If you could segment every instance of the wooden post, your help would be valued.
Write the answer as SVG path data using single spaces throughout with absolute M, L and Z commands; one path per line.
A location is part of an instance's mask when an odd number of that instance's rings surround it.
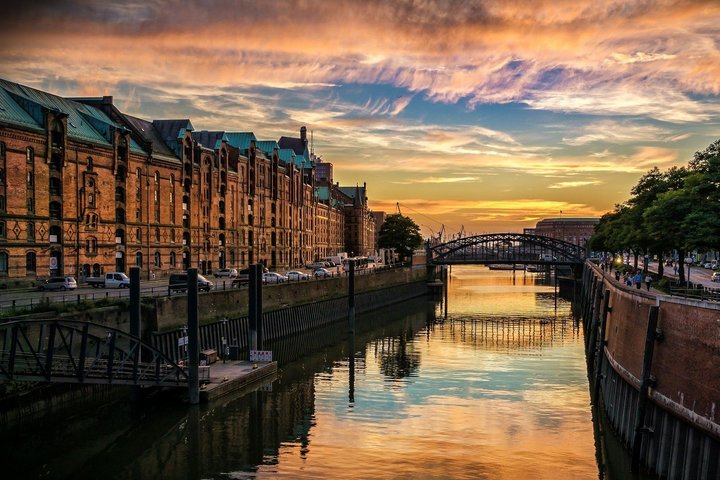
M 198 297 L 198 275 L 197 268 L 190 268 L 187 272 L 187 296 L 188 318 L 188 375 L 189 403 L 194 405 L 199 404 L 199 320 Z
M 645 429 L 645 415 L 648 398 L 649 389 L 651 385 L 651 375 L 652 361 L 654 350 L 654 345 L 656 338 L 657 323 L 659 312 L 659 306 L 651 306 L 649 311 L 643 361 L 643 365 L 641 379 L 641 385 L 638 400 L 635 434 L 632 449 L 632 453 L 631 472 L 636 473 L 639 471 L 642 440 L 642 435 Z
M 256 265 L 249 265 L 249 272 L 248 295 L 249 306 L 248 313 L 248 326 L 249 328 L 248 343 L 249 350 L 257 350 L 257 302 L 258 270 Z
M 355 260 L 349 260 L 348 293 L 348 315 L 349 331 L 351 334 L 355 334 L 355 284 Z

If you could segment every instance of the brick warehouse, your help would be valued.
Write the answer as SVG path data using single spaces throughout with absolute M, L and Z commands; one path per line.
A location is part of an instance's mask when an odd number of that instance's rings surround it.
M 374 252 L 375 221 L 367 205 L 366 187 L 343 187 L 315 178 L 316 165 L 322 162 L 309 150 L 305 126 L 300 131 L 300 138 L 283 137 L 278 141 L 259 141 L 252 132 L 196 131 L 189 119 L 147 121 L 119 112 L 111 97 L 68 99 L 0 79 L 0 279 L 22 279 L 50 275 L 93 276 L 105 271 L 126 271 L 131 266 L 139 265 L 146 278 L 166 275 L 170 272 L 195 267 L 204 273 L 231 266 L 240 268 L 259 262 L 273 269 L 294 268 L 343 250 L 366 256 Z

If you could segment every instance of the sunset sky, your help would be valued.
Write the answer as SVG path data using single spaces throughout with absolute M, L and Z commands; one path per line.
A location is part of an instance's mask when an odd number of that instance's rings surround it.
M 170 1 L 151 0 L 98 2 L 93 0 L 8 2 L 0 0 L 0 77 L 62 96 L 114 96 L 115 104 L 126 113 L 148 119 L 189 118 L 197 130 L 253 131 L 260 140 L 299 135 L 302 124 L 313 132 L 315 153 L 335 166 L 335 180 L 346 186 L 367 183 L 371 209 L 392 213 L 399 209 L 420 224 L 424 235 L 441 231 L 475 233 L 522 230 L 547 217 L 597 217 L 629 197 L 629 190 L 646 170 L 684 164 L 720 136 L 720 2 L 698 1 L 507 0 L 503 1 L 398 0 Z

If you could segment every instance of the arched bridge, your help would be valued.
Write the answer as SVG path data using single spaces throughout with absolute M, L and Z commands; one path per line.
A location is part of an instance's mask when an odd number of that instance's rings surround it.
M 144 343 L 138 338 L 116 329 L 83 321 L 57 320 L 22 320 L 0 324 L 0 381 L 15 380 L 99 384 L 115 384 L 153 386 L 187 386 L 187 373 L 157 349 Z
M 428 264 L 531 264 L 568 265 L 572 266 L 584 263 L 586 255 L 585 248 L 565 241 L 545 236 L 515 233 L 493 233 L 460 238 L 445 243 L 428 246 L 429 254 L 427 260 Z

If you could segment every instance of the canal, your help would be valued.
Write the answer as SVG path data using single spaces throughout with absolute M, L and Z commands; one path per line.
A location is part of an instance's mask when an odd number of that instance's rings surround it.
M 616 479 L 642 478 L 630 476 L 627 456 L 593 416 L 586 368 L 582 327 L 573 319 L 570 301 L 556 298 L 553 282 L 543 280 L 542 274 L 491 270 L 477 267 L 453 267 L 446 304 L 423 298 L 358 317 L 356 335 L 350 337 L 344 324 L 270 346 L 281 365 L 276 380 L 258 390 L 191 409 L 161 396 L 139 409 L 125 399 L 63 412 L 3 433 L 0 439 L 3 478 L 205 479 L 295 478 L 372 479 Z

